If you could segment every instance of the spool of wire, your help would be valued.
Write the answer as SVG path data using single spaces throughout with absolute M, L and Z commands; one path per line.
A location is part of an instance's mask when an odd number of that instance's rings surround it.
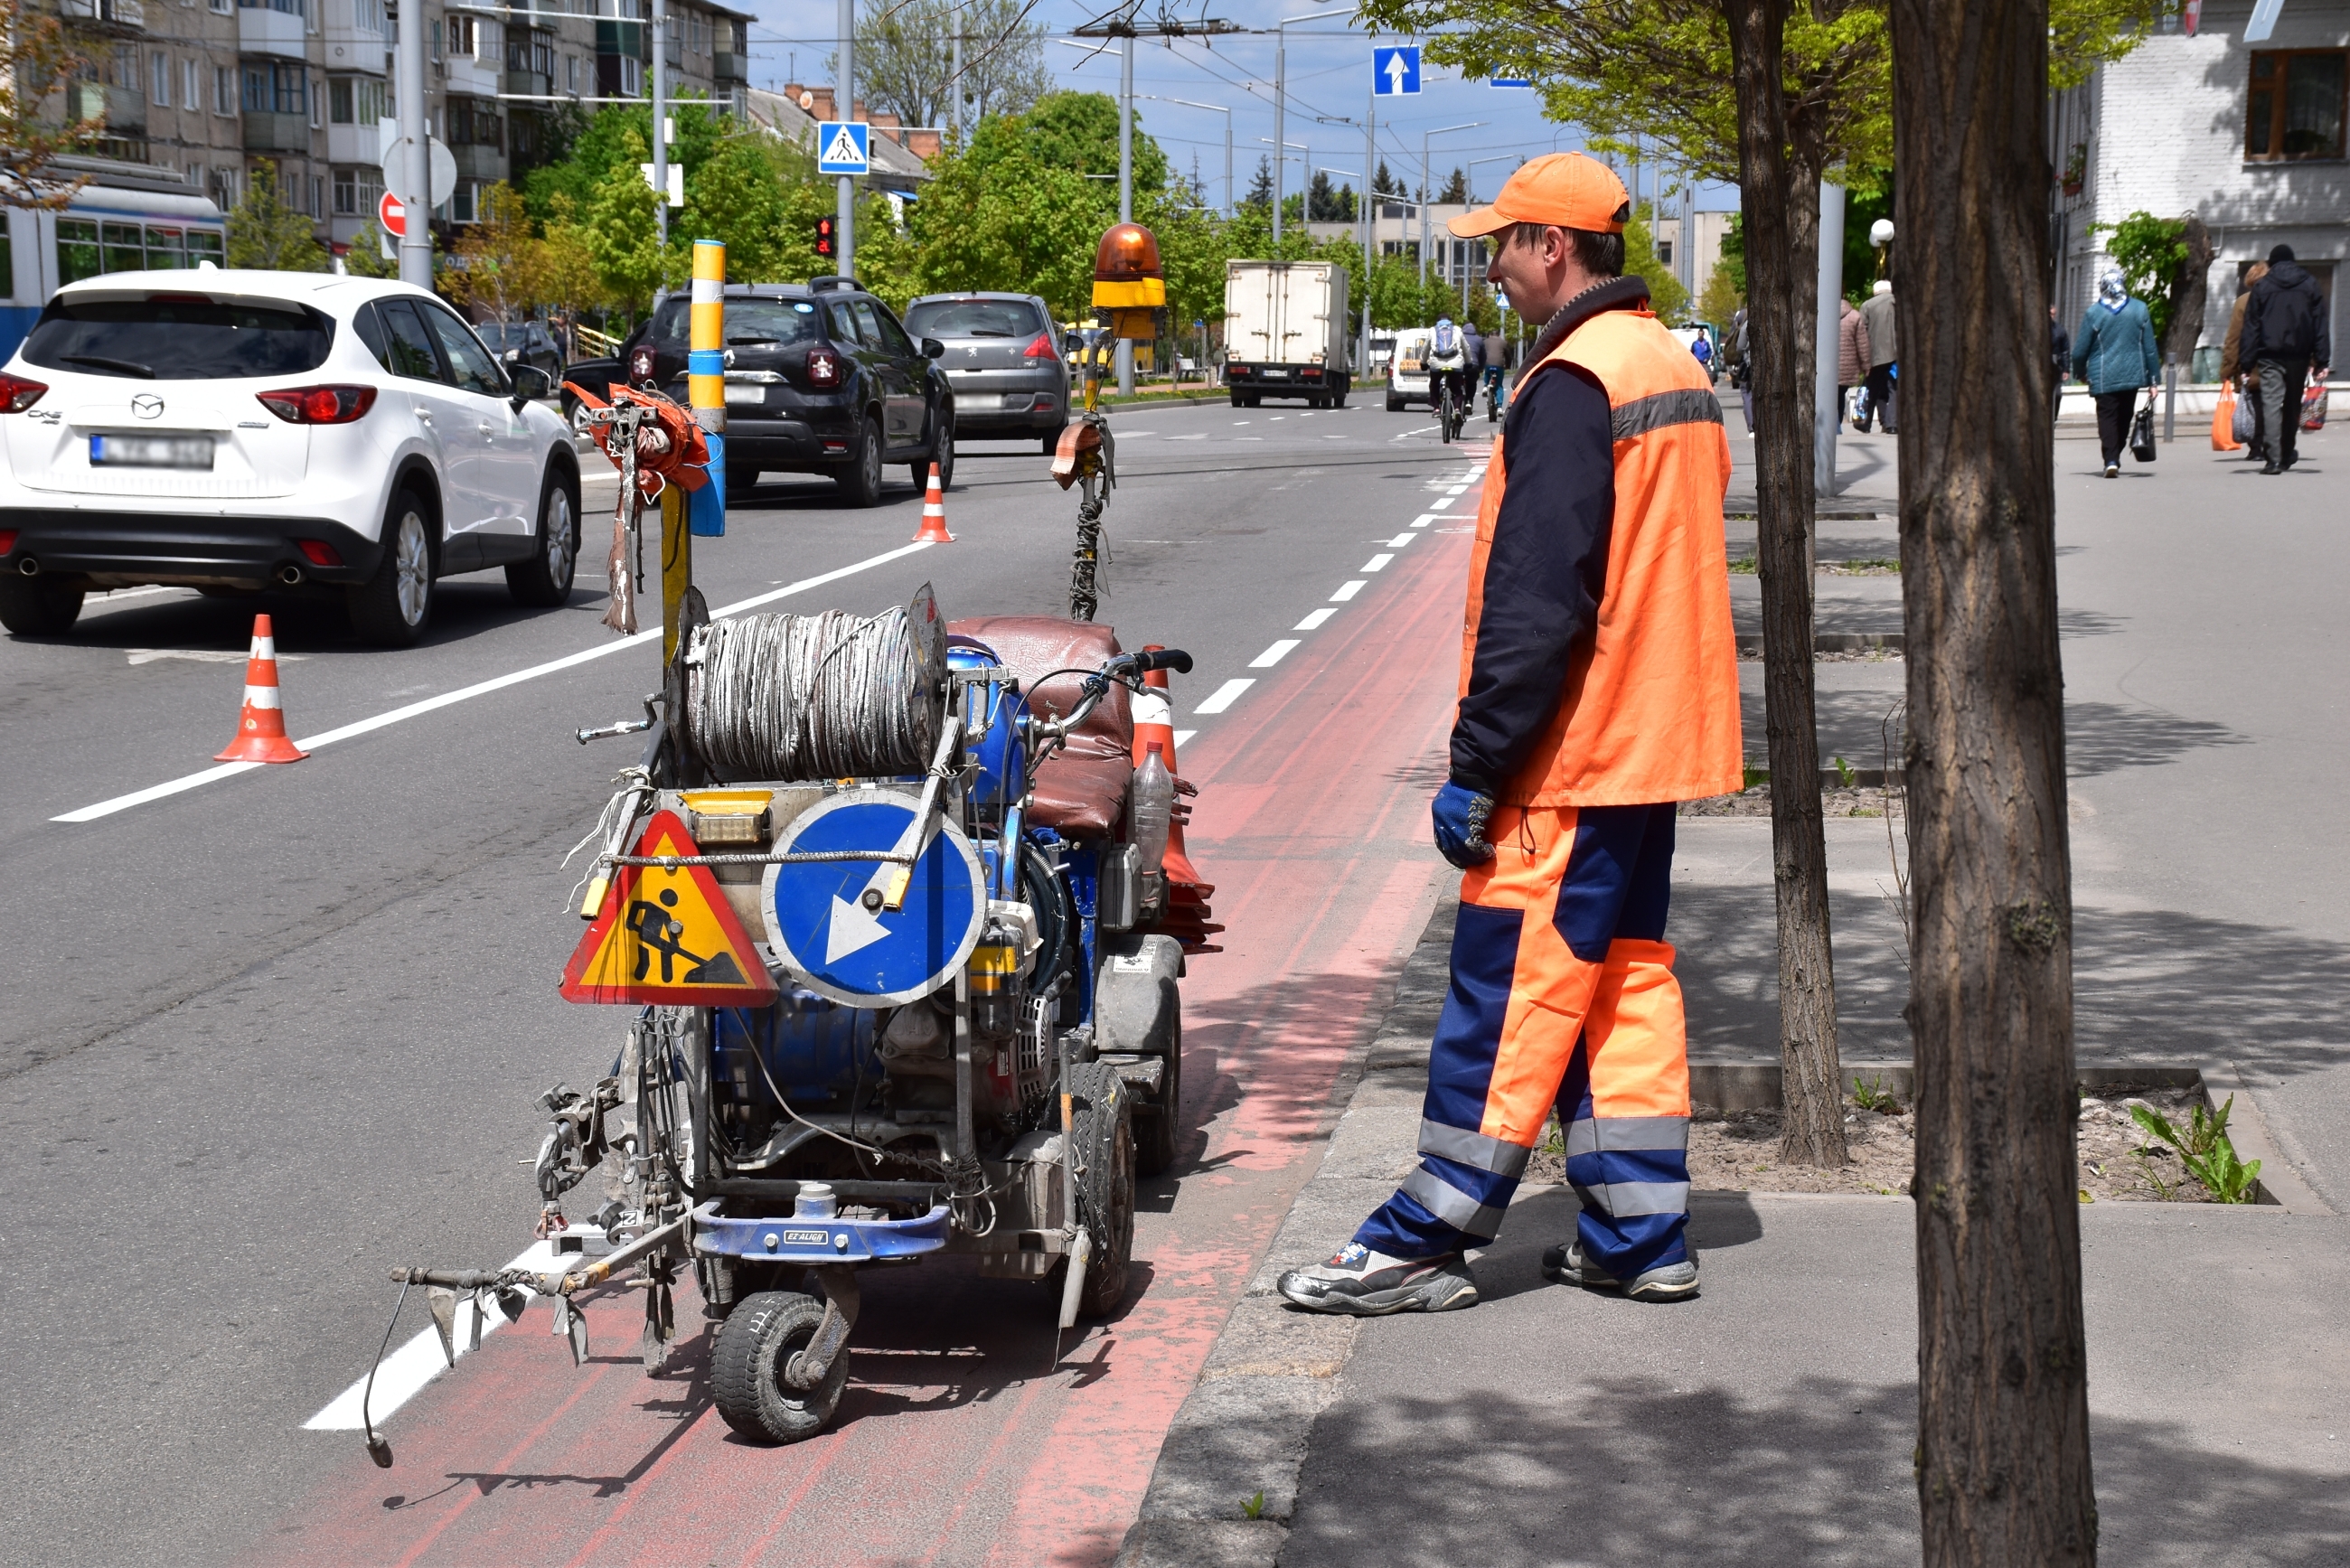
M 750 614 L 698 627 L 687 650 L 685 719 L 690 743 L 712 772 L 726 782 L 755 780 L 798 781 L 921 773 L 930 763 L 941 715 L 938 682 L 942 659 L 930 648 L 938 623 L 925 594 L 912 607 L 898 607 L 866 619 L 836 609 L 808 616 Z

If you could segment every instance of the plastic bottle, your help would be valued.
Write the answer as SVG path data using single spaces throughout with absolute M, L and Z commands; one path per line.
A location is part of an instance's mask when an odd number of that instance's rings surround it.
M 1140 851 L 1140 870 L 1147 876 L 1159 873 L 1168 842 L 1177 791 L 1174 778 L 1163 761 L 1161 743 L 1150 742 L 1141 765 L 1134 771 L 1129 786 L 1128 840 Z

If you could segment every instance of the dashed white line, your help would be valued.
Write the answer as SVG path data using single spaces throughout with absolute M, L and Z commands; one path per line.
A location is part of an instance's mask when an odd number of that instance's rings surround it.
M 1175 743 L 1179 749 L 1189 742 L 1199 732 L 1195 730 L 1177 730 L 1172 732 Z
M 1332 602 L 1345 602 L 1352 600 L 1367 584 L 1363 580 L 1358 579 L 1349 581 L 1342 585 L 1331 597 Z
M 1317 629 L 1336 615 L 1336 609 L 1326 606 L 1309 612 L 1293 629 L 1302 631 L 1308 631 Z
M 1380 571 L 1394 559 L 1393 554 L 1382 552 L 1374 556 L 1361 566 L 1357 570 L 1367 573 L 1375 573 Z
M 1274 667 L 1290 652 L 1301 644 L 1298 639 L 1284 639 L 1275 641 L 1255 659 L 1251 661 L 1250 668 L 1263 669 Z
M 1195 709 L 1195 714 L 1201 716 L 1216 714 L 1225 711 L 1255 682 L 1253 678 L 1234 678 L 1226 681 L 1213 693 Z
M 1409 545 L 1420 535 L 1408 532 L 1397 535 L 1387 542 L 1390 549 L 1399 549 Z

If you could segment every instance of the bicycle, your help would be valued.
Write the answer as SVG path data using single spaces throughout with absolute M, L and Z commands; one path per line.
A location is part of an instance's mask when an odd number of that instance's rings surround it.
M 1490 367 L 1485 373 L 1484 379 L 1486 398 L 1486 411 L 1489 423 L 1497 423 L 1500 417 L 1500 393 L 1502 379 L 1499 367 Z
M 1465 420 L 1459 406 L 1456 379 L 1449 372 L 1440 371 L 1439 406 L 1440 441 L 1445 443 L 1452 442 Z

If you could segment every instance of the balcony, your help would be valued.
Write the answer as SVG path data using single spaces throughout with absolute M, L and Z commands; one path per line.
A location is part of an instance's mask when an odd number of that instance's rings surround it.
M 510 95 L 521 95 L 532 97 L 546 97 L 553 93 L 552 79 L 549 76 L 534 71 L 508 69 L 504 76 L 504 92 Z
M 505 74 L 501 61 L 479 58 L 469 55 L 451 55 L 446 58 L 444 78 L 447 92 L 494 99 L 503 88 Z
M 68 85 L 67 112 L 73 120 L 103 118 L 106 126 L 101 135 L 109 138 L 142 138 L 146 132 L 145 96 L 136 89 L 109 87 L 95 82 L 77 81 Z
M 722 87 L 727 84 L 748 84 L 748 57 L 730 50 L 721 50 L 714 55 L 713 78 Z
M 280 152 L 306 155 L 310 151 L 312 132 L 306 114 L 247 110 L 242 114 L 244 146 L 247 152 Z
M 307 57 L 305 21 L 300 15 L 264 6 L 239 6 L 237 13 L 240 54 L 250 56 L 276 57 L 304 61 Z
M 120 32 L 144 32 L 145 19 L 142 0 L 60 0 L 59 14 L 69 21 L 78 21 Z
M 501 148 L 493 145 L 469 144 L 450 147 L 460 179 L 500 181 L 508 178 L 509 167 L 506 155 Z

